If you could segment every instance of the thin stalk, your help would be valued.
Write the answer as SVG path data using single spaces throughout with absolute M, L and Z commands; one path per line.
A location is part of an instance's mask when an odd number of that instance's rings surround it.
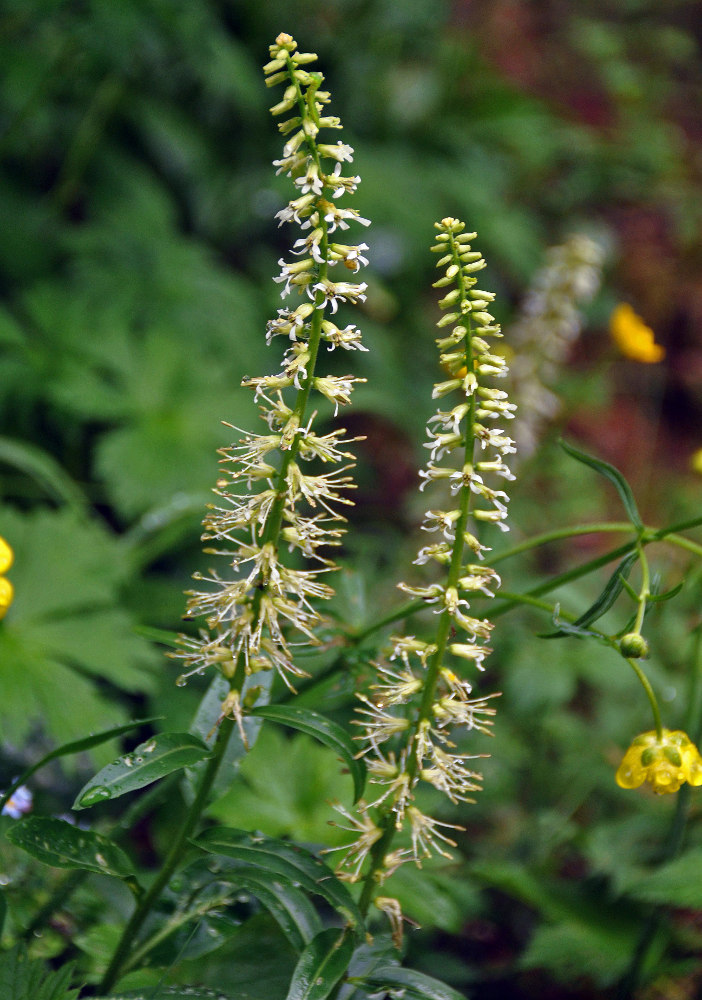
M 619 1000 L 630 1000 L 635 994 L 641 981 L 646 960 L 650 949 L 665 920 L 666 914 L 662 907 L 656 907 L 649 914 L 642 927 L 638 942 L 634 950 L 629 968 L 621 984 L 617 996 Z M 702 735 L 702 631 L 698 629 L 695 635 L 688 691 L 685 729 L 697 746 Z M 689 814 L 690 786 L 686 784 L 679 791 L 670 827 L 661 853 L 660 862 L 666 862 L 676 857 L 682 847 L 686 827 Z
M 135 909 L 123 932 L 122 936 L 99 987 L 101 993 L 108 993 L 118 980 L 132 949 L 132 945 L 146 918 L 179 864 L 187 847 L 188 840 L 195 828 L 207 803 L 208 797 L 228 745 L 233 729 L 232 719 L 224 719 L 219 727 L 212 756 L 207 762 L 195 797 L 175 837 L 159 873 Z

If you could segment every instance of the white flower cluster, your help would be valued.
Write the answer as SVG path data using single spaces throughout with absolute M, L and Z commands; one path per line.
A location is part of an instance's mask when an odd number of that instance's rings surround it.
M 222 450 L 223 470 L 215 490 L 220 502 L 212 505 L 204 523 L 206 541 L 224 546 L 206 551 L 226 558 L 228 572 L 195 576 L 208 587 L 190 593 L 188 617 L 204 616 L 208 628 L 197 637 L 182 636 L 178 655 L 187 667 L 178 683 L 212 665 L 230 679 L 232 690 L 224 709 L 241 723 L 242 709 L 238 696 L 246 675 L 274 668 L 290 687 L 292 677 L 304 674 L 293 660 L 293 645 L 318 642 L 314 631 L 322 620 L 314 604 L 334 593 L 319 577 L 336 567 L 319 549 L 338 544 L 343 531 L 339 506 L 352 503 L 344 494 L 354 485 L 346 473 L 354 462 L 342 429 L 320 434 L 313 429 L 315 413 L 306 415 L 310 396 L 315 391 L 338 407 L 348 404 L 357 377 L 315 375 L 315 365 L 322 341 L 329 349 L 364 350 L 356 326 L 339 327 L 331 319 L 341 302 L 363 302 L 366 284 L 331 280 L 330 270 L 339 264 L 354 274 L 366 263 L 366 244 L 350 245 L 330 241 L 330 235 L 354 222 L 369 224 L 353 209 L 339 207 L 337 197 L 354 192 L 360 178 L 341 175 L 341 164 L 352 160 L 352 149 L 343 143 L 326 144 L 316 141 L 321 128 L 341 128 L 338 118 L 321 115 L 330 95 L 321 89 L 322 75 L 306 68 L 317 56 L 300 52 L 290 35 L 281 34 L 270 48 L 271 60 L 264 68 L 268 85 L 286 83 L 283 100 L 270 110 L 276 115 L 292 113 L 279 127 L 286 140 L 282 156 L 274 165 L 293 180 L 295 197 L 277 216 L 280 222 L 297 222 L 304 235 L 294 243 L 292 262 L 280 261 L 283 299 L 295 289 L 306 298 L 296 309 L 284 309 L 268 324 L 267 341 L 280 334 L 291 341 L 278 374 L 245 379 L 243 384 L 255 389 L 267 433 L 240 432 L 239 442 Z M 300 555 L 282 560 L 280 546 Z M 334 471 L 319 471 L 320 467 L 335 466 Z
M 449 857 L 448 848 L 456 845 L 445 829 L 460 829 L 424 814 L 415 803 L 415 789 L 423 782 L 443 792 L 452 803 L 472 801 L 471 795 L 480 788 L 481 777 L 466 764 L 477 756 L 457 753 L 452 735 L 456 727 L 489 734 L 494 711 L 491 695 L 473 698 L 471 683 L 461 675 L 458 664 L 470 663 L 482 671 L 492 625 L 489 620 L 471 616 L 469 595 L 478 592 L 492 597 L 500 582 L 494 570 L 481 561 L 487 549 L 477 540 L 477 522 L 493 522 L 505 531 L 507 494 L 489 484 L 493 478 L 514 479 L 505 460 L 515 450 L 513 442 L 494 421 L 513 418 L 514 410 L 504 391 L 485 383 L 507 374 L 505 360 L 489 344 L 502 334 L 489 310 L 494 294 L 477 289 L 474 274 L 485 266 L 481 255 L 469 247 L 476 234 L 464 234 L 464 224 L 454 219 L 443 219 L 433 250 L 443 254 L 437 265 L 446 271 L 435 287 L 451 287 L 439 304 L 445 313 L 437 325 L 452 331 L 437 340 L 441 364 L 450 377 L 434 386 L 434 399 L 456 394 L 459 400 L 448 410 L 440 409 L 428 422 L 430 461 L 423 472 L 421 489 L 436 481 L 450 483 L 451 510 L 428 510 L 422 527 L 429 533 L 439 533 L 439 540 L 421 549 L 415 563 L 436 562 L 442 567 L 445 582 L 417 586 L 400 583 L 401 590 L 421 599 L 439 615 L 434 638 L 429 642 L 411 635 L 393 637 L 389 662 L 377 664 L 378 678 L 369 695 L 361 695 L 358 725 L 371 785 L 381 786 L 375 799 L 361 802 L 355 815 L 337 806 L 356 840 L 338 849 L 344 852 L 338 867 L 339 876 L 354 882 L 363 876 L 382 883 L 403 861 L 418 863 L 435 853 Z M 407 827 L 409 844 L 390 851 L 394 833 Z M 369 870 L 364 873 L 365 861 L 370 857 Z
M 510 393 L 519 405 L 519 418 L 515 421 L 514 434 L 520 458 L 525 459 L 535 451 L 544 426 L 558 414 L 561 404 L 559 397 L 550 389 L 571 346 L 581 333 L 582 319 L 579 304 L 589 301 L 595 294 L 599 286 L 604 258 L 603 247 L 585 234 L 574 234 L 561 245 L 553 247 L 548 251 L 546 264 L 536 275 L 516 321 L 509 331 L 510 342 L 515 352 L 510 371 Z

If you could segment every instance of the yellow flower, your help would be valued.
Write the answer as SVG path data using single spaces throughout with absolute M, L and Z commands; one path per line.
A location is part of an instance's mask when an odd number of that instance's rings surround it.
M 691 470 L 699 474 L 702 474 L 702 448 L 693 453 L 690 459 L 690 466 Z
M 654 333 L 633 310 L 631 306 L 625 303 L 621 303 L 615 307 L 611 315 L 609 327 L 611 336 L 623 355 L 633 360 L 645 363 L 657 363 L 665 356 L 665 349 L 660 345 L 655 343 Z
M 10 546 L 2 536 L 0 536 L 0 574 L 6 573 L 13 563 L 14 555 L 12 548 Z
M 14 589 L 10 581 L 5 578 L 0 576 L 0 620 L 4 617 L 13 600 L 14 593 Z
M 616 781 L 620 787 L 629 789 L 638 787 L 646 781 L 651 785 L 656 794 L 675 793 L 685 781 L 694 786 L 702 785 L 702 759 L 696 747 L 684 731 L 671 731 L 663 729 L 660 739 L 655 731 L 650 731 L 636 737 L 627 751 L 616 773 Z

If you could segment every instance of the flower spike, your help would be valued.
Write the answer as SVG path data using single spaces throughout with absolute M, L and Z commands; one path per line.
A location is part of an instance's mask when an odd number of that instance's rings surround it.
M 226 568 L 194 576 L 203 586 L 189 593 L 187 616 L 204 618 L 206 626 L 197 637 L 182 636 L 177 654 L 186 667 L 178 683 L 213 666 L 230 681 L 230 692 L 223 706 L 223 716 L 233 715 L 241 731 L 248 700 L 243 688 L 247 677 L 261 671 L 276 671 L 291 690 L 293 680 L 305 674 L 294 661 L 294 649 L 302 644 L 318 644 L 317 632 L 322 620 L 316 604 L 331 597 L 334 590 L 320 577 L 336 567 L 328 557 L 328 548 L 339 545 L 345 519 L 339 509 L 352 503 L 346 494 L 354 485 L 347 473 L 354 463 L 344 431 L 316 432 L 311 404 L 336 410 L 348 404 L 358 377 L 314 373 L 320 349 L 364 350 L 355 325 L 337 326 L 335 316 L 340 307 L 364 301 L 366 284 L 351 280 L 366 263 L 366 243 L 346 244 L 330 234 L 348 230 L 353 224 L 369 225 L 355 209 L 340 206 L 339 199 L 355 192 L 359 178 L 342 174 L 342 165 L 352 162 L 353 149 L 342 142 L 319 141 L 321 133 L 342 128 L 339 119 L 325 113 L 331 97 L 322 89 L 323 75 L 312 68 L 316 55 L 299 52 L 292 36 L 282 33 L 270 47 L 270 60 L 264 68 L 267 86 L 285 85 L 282 99 L 271 108 L 272 115 L 283 117 L 278 129 L 285 138 L 282 157 L 274 162 L 277 172 L 290 178 L 295 191 L 289 205 L 276 215 L 280 224 L 295 223 L 303 234 L 294 241 L 290 259 L 280 259 L 281 298 L 299 298 L 267 324 L 266 341 L 283 336 L 288 342 L 278 373 L 243 379 L 242 385 L 252 388 L 267 429 L 262 433 L 237 429 L 240 440 L 220 451 L 222 468 L 204 524 L 207 552 L 224 560 Z M 343 280 L 336 280 L 335 269 L 343 272 Z
M 427 425 L 429 461 L 420 474 L 420 490 L 439 488 L 450 500 L 450 509 L 428 509 L 422 528 L 434 537 L 418 554 L 415 565 L 438 568 L 440 579 L 398 584 L 404 592 L 422 600 L 436 615 L 434 634 L 428 642 L 413 635 L 393 636 L 389 661 L 375 664 L 379 680 L 359 696 L 358 718 L 360 753 L 367 765 L 370 785 L 382 786 L 376 796 L 363 803 L 349 832 L 358 831 L 355 839 L 344 848 L 337 872 L 350 881 L 364 880 L 362 904 L 367 907 L 374 892 L 402 862 L 412 861 L 419 866 L 433 854 L 449 858 L 456 843 L 446 831 L 463 829 L 425 814 L 418 800 L 428 786 L 443 793 L 451 803 L 470 802 L 481 787 L 481 776 L 469 766 L 477 756 L 456 752 L 454 736 L 457 731 L 491 734 L 494 695 L 471 697 L 472 683 L 464 676 L 467 664 L 482 672 L 493 623 L 470 613 L 475 591 L 492 598 L 501 580 L 484 559 L 488 550 L 478 539 L 481 521 L 489 521 L 506 531 L 507 493 L 494 482 L 513 479 L 506 460 L 515 450 L 512 440 L 494 423 L 512 418 L 515 410 L 502 389 L 492 383 L 508 372 L 503 358 L 491 345 L 502 333 L 489 310 L 494 295 L 478 288 L 475 274 L 485 266 L 481 254 L 470 247 L 475 234 L 464 233 L 464 224 L 451 218 L 438 223 L 435 251 L 442 254 L 438 264 L 444 273 L 434 285 L 442 290 L 439 347 L 441 365 L 450 378 L 436 384 L 433 395 L 442 405 Z M 395 835 L 404 838 L 399 849 L 389 850 Z

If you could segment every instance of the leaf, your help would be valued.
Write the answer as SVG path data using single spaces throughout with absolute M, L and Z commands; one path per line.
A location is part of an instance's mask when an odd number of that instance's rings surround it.
M 20 775 L 0 797 L 0 810 L 16 790 L 38 771 L 49 762 L 62 756 L 66 756 L 85 751 L 117 737 L 138 727 L 157 721 L 156 717 L 147 719 L 137 720 L 76 740 L 57 748 L 46 755 Z
M 302 954 L 295 969 L 286 1000 L 325 1000 L 348 969 L 354 947 L 351 937 L 345 932 L 335 928 L 330 928 L 319 933 L 310 943 Z
M 15 467 L 33 479 L 53 499 L 63 502 L 80 514 L 85 514 L 89 507 L 87 499 L 78 487 L 53 457 L 38 447 L 23 441 L 17 441 L 4 437 L 0 437 L 0 462 Z
M 260 834 L 254 834 L 233 828 L 217 827 L 206 831 L 192 842 L 207 852 L 236 858 L 275 874 L 279 874 L 301 885 L 309 891 L 321 895 L 352 926 L 360 930 L 363 926 L 363 918 L 353 898 L 346 887 L 323 862 L 307 851 L 297 845 Z
M 279 705 L 268 705 L 254 708 L 251 714 L 290 727 L 313 737 L 334 751 L 340 757 L 351 773 L 354 785 L 354 803 L 362 796 L 365 787 L 366 769 L 361 760 L 356 759 L 358 750 L 344 729 L 321 714 L 311 710 L 296 707 Z
M 243 727 L 247 739 L 248 749 L 243 743 L 237 726 L 232 732 L 222 762 L 215 779 L 213 791 L 217 797 L 227 791 L 231 785 L 240 763 L 255 744 L 262 726 L 262 721 L 246 716 L 243 721 Z M 222 704 L 230 690 L 228 680 L 218 673 L 211 683 L 201 701 L 190 729 L 191 733 L 199 737 L 210 746 L 214 744 L 218 721 L 221 714 Z M 244 683 L 241 694 L 242 700 L 257 690 L 257 698 L 267 700 L 273 683 L 273 671 L 266 671 L 259 674 L 248 675 Z M 194 767 L 187 772 L 187 788 L 192 798 L 196 793 L 200 767 Z
M 400 990 L 405 1000 L 466 1000 L 465 996 L 446 984 L 434 978 L 417 971 L 396 966 L 383 966 L 374 970 L 371 974 L 363 978 L 363 982 L 368 989 L 373 992 L 380 991 Z
M 5 507 L 0 510 L 0 532 L 14 548 L 16 558 L 9 574 L 15 589 L 15 598 L 0 628 L 0 725 L 5 740 L 20 745 L 39 724 L 55 744 L 62 744 L 125 721 L 125 712 L 114 697 L 108 698 L 104 680 L 133 695 L 153 690 L 156 681 L 150 668 L 157 658 L 149 644 L 131 632 L 133 618 L 120 607 L 125 572 L 118 542 L 100 522 L 83 520 L 67 507 L 57 511 L 42 509 L 27 515 Z
M 66 821 L 54 818 L 32 816 L 24 819 L 13 825 L 7 833 L 8 840 L 42 862 L 53 867 L 71 869 L 80 869 L 125 878 L 134 873 L 135 869 L 124 852 L 110 839 L 94 832 L 81 830 Z
M 632 524 L 638 531 L 642 531 L 644 526 L 638 511 L 632 490 L 624 477 L 618 469 L 602 460 L 581 451 L 561 440 L 559 442 L 564 451 L 573 458 L 582 463 L 589 466 L 609 480 L 616 488 L 622 502 Z
M 300 952 L 321 931 L 321 922 L 307 895 L 294 886 L 292 882 L 280 875 L 270 873 L 264 870 L 242 865 L 241 867 L 218 873 L 217 878 L 231 882 L 241 891 L 248 892 L 257 898 L 273 917 L 296 951 Z
M 150 987 L 139 990 L 130 990 L 126 992 L 111 993 L 109 997 L 95 997 L 94 1000 L 250 1000 L 251 994 L 241 991 L 224 993 L 221 989 L 212 989 L 193 986 L 181 985 L 156 988 Z
M 700 877 L 702 862 L 702 848 L 696 848 L 685 852 L 675 859 L 663 865 L 642 879 L 637 879 L 634 883 L 627 886 L 627 893 L 647 902 L 685 908 L 697 909 L 702 908 L 702 884 Z
M 30 959 L 19 944 L 10 951 L 0 955 L 0 997 L 4 1000 L 77 1000 L 79 989 L 69 989 L 74 967 L 73 962 L 56 971 L 51 970 L 41 959 Z
M 211 756 L 211 750 L 196 737 L 186 733 L 162 733 L 155 736 L 138 746 L 134 751 L 122 756 L 116 761 L 106 766 L 85 785 L 78 794 L 72 808 L 77 809 L 87 808 L 100 802 L 115 798 L 150 784 L 175 771 L 194 764 Z
M 638 552 L 631 552 L 621 561 L 605 585 L 601 593 L 589 608 L 574 622 L 567 625 L 561 625 L 559 631 L 539 636 L 546 639 L 558 638 L 567 634 L 588 634 L 585 630 L 607 612 L 613 605 L 624 587 L 625 582 L 633 566 L 638 559 Z

